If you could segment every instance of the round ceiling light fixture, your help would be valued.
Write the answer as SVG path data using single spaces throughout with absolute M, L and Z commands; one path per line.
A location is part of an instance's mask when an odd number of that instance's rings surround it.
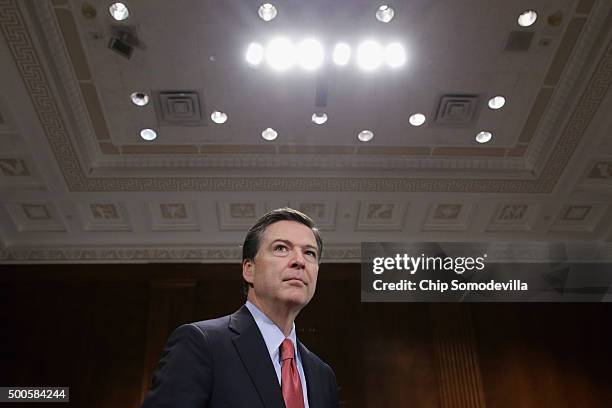
M 475 139 L 477 142 L 482 144 L 485 143 L 489 142 L 492 138 L 492 133 L 488 131 L 480 131 L 480 132 L 476 134 Z
M 247 47 L 246 57 L 246 61 L 251 65 L 255 66 L 260 65 L 264 58 L 264 49 L 262 45 L 258 43 L 252 43 Z
M 152 141 L 156 139 L 157 138 L 157 134 L 154 130 L 149 128 L 145 128 L 140 131 L 140 135 L 142 139 L 148 141 Z
M 129 11 L 127 7 L 124 3 L 118 2 L 111 4 L 109 8 L 110 15 L 117 21 L 121 21 L 126 20 L 129 16 Z
M 219 111 L 213 111 L 211 115 L 211 119 L 214 123 L 218 124 L 222 124 L 226 122 L 228 117 L 226 113 Z
M 266 49 L 265 57 L 268 64 L 274 69 L 278 71 L 283 71 L 292 67 L 295 62 L 295 49 L 292 42 L 285 38 L 278 38 L 271 40 Z
M 364 142 L 368 142 L 372 140 L 374 136 L 374 134 L 372 131 L 368 130 L 362 130 L 357 136 L 359 141 Z
M 357 62 L 360 67 L 364 70 L 369 71 L 373 70 L 379 67 L 383 60 L 384 55 L 384 51 L 380 44 L 374 41 L 368 40 L 370 41 L 366 41 L 359 46 L 357 53 Z
M 537 12 L 534 10 L 526 10 L 520 14 L 517 20 L 518 25 L 522 27 L 528 27 L 532 25 L 536 22 L 537 18 Z
M 258 12 L 259 15 L 261 19 L 267 22 L 268 22 L 274 19 L 277 15 L 277 10 L 275 6 L 269 3 L 264 3 L 259 7 Z
M 266 128 L 261 134 L 262 138 L 268 141 L 272 141 L 276 139 L 278 136 L 278 134 L 274 129 L 270 128 Z
M 324 51 L 322 46 L 317 40 L 313 39 L 306 39 L 299 44 L 297 48 L 297 56 L 300 65 L 303 69 L 308 70 L 314 70 L 318 68 L 322 65 L 324 58 Z
M 349 62 L 351 54 L 351 49 L 349 45 L 345 43 L 339 43 L 335 45 L 333 53 L 333 61 L 336 65 L 343 66 Z
M 380 22 L 387 23 L 391 21 L 393 19 L 394 15 L 394 9 L 388 5 L 382 5 L 377 8 L 376 15 L 376 17 Z
M 489 108 L 495 110 L 502 108 L 505 104 L 506 101 L 504 96 L 499 95 L 493 97 L 489 99 L 488 104 Z
M 401 44 L 397 43 L 389 43 L 385 48 L 385 60 L 390 67 L 395 68 L 402 66 L 406 60 L 406 54 L 404 49 Z
M 133 104 L 139 106 L 146 106 L 149 102 L 149 97 L 146 93 L 140 92 L 135 92 L 130 95 L 130 98 Z
M 420 126 L 425 123 L 426 119 L 425 115 L 421 113 L 418 113 L 411 115 L 409 119 L 409 123 L 413 126 Z
M 328 118 L 326 114 L 327 113 L 319 112 L 314 112 L 312 116 L 312 122 L 318 125 L 320 125 L 326 123 Z

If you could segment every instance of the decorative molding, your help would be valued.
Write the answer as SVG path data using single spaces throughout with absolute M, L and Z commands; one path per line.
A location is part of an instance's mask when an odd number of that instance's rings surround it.
M 608 16 L 611 11 L 610 5 L 603 1 L 599 1 L 590 16 L 582 30 L 580 37 L 572 52 L 572 56 L 567 63 L 557 84 L 548 106 L 532 139 L 525 157 L 528 168 L 533 168 L 538 174 L 548 165 L 550 160 L 543 160 L 551 146 L 561 142 L 555 142 L 558 132 L 554 132 L 556 126 L 563 123 L 562 118 L 563 109 L 571 107 L 571 103 L 576 98 L 570 98 L 568 106 L 568 97 L 579 80 L 583 78 L 585 65 L 589 60 L 589 55 L 602 35 L 604 39 L 609 31 L 606 21 L 610 20 Z M 587 122 L 579 136 L 581 136 L 595 113 L 599 104 L 589 105 L 587 109 L 582 108 L 586 116 L 576 116 L 579 106 L 577 106 L 571 116 L 575 119 L 582 118 Z M 594 83 L 592 77 L 587 86 L 591 87 Z M 605 54 L 609 54 L 609 45 Z M 606 88 L 610 85 L 600 84 Z M 599 65 L 595 71 L 599 71 Z
M 0 158 L 0 176 L 13 177 L 26 177 L 31 175 L 26 163 L 23 159 L 13 158 Z
M 6 248 L 0 251 L 0 263 L 76 263 L 119 262 L 123 263 L 156 262 L 193 262 L 216 263 L 239 263 L 242 256 L 242 249 L 238 246 L 214 246 L 204 247 L 195 245 L 191 247 L 174 247 L 166 248 L 144 247 L 110 247 L 106 248 L 92 247 L 24 248 Z M 361 254 L 360 246 L 355 245 L 351 246 L 333 246 L 324 248 L 322 262 L 360 262 Z
M 468 229 L 473 214 L 476 207 L 475 204 L 469 203 L 445 202 L 441 203 L 435 203 L 431 205 L 424 220 L 422 230 L 427 231 L 464 231 Z
M 5 242 L 5 247 L 0 247 L 0 263 L 6 264 L 51 263 L 114 263 L 173 262 L 214 263 L 241 263 L 242 249 L 238 246 L 215 246 L 151 247 L 111 247 L 107 248 L 95 247 L 41 247 L 33 248 L 7 247 Z M 548 242 L 542 241 L 504 242 L 490 242 L 474 243 L 475 248 L 479 247 L 488 257 L 488 262 L 521 262 L 557 260 L 561 262 L 569 260 L 612 260 L 612 243 L 593 243 L 580 240 L 573 242 Z M 338 263 L 359 263 L 361 259 L 361 244 L 344 244 L 342 245 L 325 245 L 323 253 L 322 264 L 331 262 Z
M 145 170 L 149 168 L 168 168 L 195 169 L 201 175 L 203 170 L 213 173 L 220 167 L 229 167 L 248 170 L 255 169 L 262 172 L 273 170 L 279 168 L 296 170 L 321 169 L 336 170 L 343 169 L 347 172 L 354 173 L 357 168 L 371 174 L 372 171 L 394 173 L 398 171 L 405 171 L 406 175 L 413 174 L 414 169 L 423 170 L 462 170 L 477 176 L 479 170 L 493 170 L 513 178 L 527 177 L 531 174 L 526 170 L 523 158 L 517 157 L 492 159 L 488 158 L 464 158 L 420 157 L 377 155 L 341 155 L 319 154 L 304 155 L 294 154 L 272 155 L 263 155 L 257 151 L 253 155 L 243 154 L 226 154 L 199 156 L 169 157 L 157 157 L 150 155 L 142 157 L 133 156 L 105 155 L 97 160 L 96 165 L 105 172 L 114 170 L 118 173 L 127 167 Z
M 18 232 L 66 232 L 66 226 L 55 204 L 50 202 L 26 201 L 24 202 L 7 202 L 4 204 L 7 211 Z
M 356 230 L 362 231 L 373 230 L 402 230 L 404 225 L 405 216 L 410 205 L 402 202 L 382 201 L 360 201 L 357 219 Z
M 528 231 L 532 230 L 538 214 L 541 209 L 541 205 L 536 203 L 524 202 L 511 202 L 509 203 L 500 203 L 497 207 L 490 222 L 487 226 L 485 231 Z
M 35 14 L 36 19 L 44 36 L 44 40 L 47 44 L 46 57 L 55 64 L 53 72 L 59 80 L 58 91 L 64 94 L 65 105 L 63 107 L 72 125 L 73 129 L 79 137 L 74 138 L 83 159 L 83 165 L 91 166 L 90 161 L 97 156 L 97 138 L 90 121 L 90 117 L 82 96 L 80 87 L 69 56 L 66 51 L 66 46 L 58 24 L 54 10 L 49 1 L 40 1 L 30 8 Z M 69 9 L 61 9 L 66 12 L 71 13 Z

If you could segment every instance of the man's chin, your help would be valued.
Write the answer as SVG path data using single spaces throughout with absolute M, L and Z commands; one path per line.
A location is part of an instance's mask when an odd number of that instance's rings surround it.
M 309 302 L 311 298 L 301 290 L 301 291 L 294 290 L 284 294 L 283 299 L 282 299 L 284 303 L 292 305 L 301 307 L 305 306 Z M 295 292 L 297 293 L 290 293 Z M 300 288 L 295 288 L 298 289 Z

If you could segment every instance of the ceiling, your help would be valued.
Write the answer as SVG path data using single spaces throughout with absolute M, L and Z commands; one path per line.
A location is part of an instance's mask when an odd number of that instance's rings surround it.
M 278 17 L 266 23 L 257 16 L 259 1 L 124 1 L 131 13 L 127 21 L 113 21 L 108 11 L 110 0 L 1 0 L 0 9 L 0 262 L 231 262 L 240 258 L 240 245 L 249 226 L 267 210 L 288 205 L 311 214 L 324 232 L 326 261 L 357 262 L 363 241 L 562 241 L 612 252 L 612 21 L 612 3 L 606 0 L 435 1 L 423 0 L 391 2 L 396 17 L 385 25 L 374 17 L 378 1 L 277 1 Z M 384 44 L 397 40 L 406 48 L 407 61 L 402 67 L 363 72 L 352 63 L 340 68 L 327 60 L 319 71 L 290 70 L 278 73 L 265 65 L 252 68 L 244 59 L 250 41 L 265 43 L 279 34 L 297 40 L 315 35 L 329 51 L 338 40 L 356 47 L 363 39 L 374 38 Z M 516 17 L 526 9 L 536 10 L 539 18 L 531 27 L 519 27 Z M 132 46 L 129 59 L 109 47 L 114 38 Z M 146 92 L 152 101 L 142 108 L 131 103 L 130 93 Z M 486 101 L 498 94 L 507 98 L 505 107 L 490 110 Z M 220 126 L 209 118 L 215 109 L 227 113 L 228 121 Z M 140 139 L 142 128 L 154 128 L 159 136 L 153 142 Z M 494 139 L 482 145 L 474 140 L 480 130 L 491 131 Z M 263 140 L 260 132 L 269 126 L 279 131 L 277 140 Z M 310 121 L 313 112 L 325 112 L 330 120 L 319 126 Z M 428 118 L 422 126 L 411 126 L 407 118 L 421 112 Z M 375 134 L 371 142 L 358 141 L 357 134 L 366 128 Z

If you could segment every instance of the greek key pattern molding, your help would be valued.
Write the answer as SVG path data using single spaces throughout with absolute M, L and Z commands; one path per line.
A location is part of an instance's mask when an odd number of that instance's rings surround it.
M 141 262 L 145 261 L 194 262 L 240 262 L 242 251 L 238 246 L 216 247 L 193 247 L 180 248 L 146 248 L 140 247 L 100 248 L 11 248 L 0 250 L 0 263 L 36 263 L 40 262 L 51 263 L 94 262 Z M 360 246 L 351 246 L 326 248 L 323 255 L 323 262 L 359 262 L 361 257 Z

